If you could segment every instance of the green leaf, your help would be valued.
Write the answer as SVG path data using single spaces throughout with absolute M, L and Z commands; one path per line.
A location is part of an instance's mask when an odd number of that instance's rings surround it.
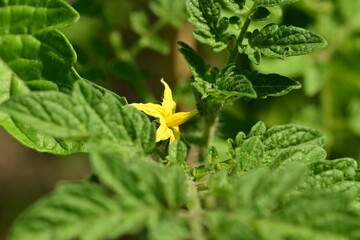
M 313 129 L 306 127 L 298 125 L 290 124 L 286 124 L 288 125 L 283 125 L 275 126 L 267 130 L 262 136 L 262 140 L 265 145 L 265 151 L 272 151 L 277 152 L 281 149 L 285 149 L 293 146 L 306 145 L 311 145 L 322 146 L 325 140 L 324 136 L 319 132 Z
M 256 123 L 251 129 L 248 135 L 248 137 L 256 136 L 260 136 L 264 134 L 266 131 L 266 126 L 264 122 L 260 121 Z
M 80 238 L 81 239 L 96 240 L 113 238 L 124 232 L 133 232 L 143 225 L 144 217 L 142 212 L 130 211 L 127 212 L 121 208 L 121 202 L 113 198 L 98 185 L 88 182 L 80 183 L 68 183 L 60 185 L 55 192 L 44 198 L 36 203 L 24 213 L 20 217 L 15 223 L 11 230 L 10 235 L 10 240 L 26 240 L 30 237 L 39 240 L 59 240 Z
M 111 140 L 114 144 L 129 146 L 135 145 L 147 152 L 154 148 L 155 140 L 155 133 L 154 126 L 144 114 L 132 107 L 123 107 L 121 100 L 108 91 L 104 93 L 92 85 L 83 81 L 79 81 L 75 84 L 72 96 L 63 93 L 50 91 L 44 92 L 34 92 L 24 95 L 14 97 L 2 104 L 0 108 L 19 121 L 26 124 L 39 131 L 47 134 L 51 136 L 63 139 L 74 138 L 103 138 Z
M 170 50 L 170 47 L 168 41 L 159 35 L 153 34 L 154 35 L 150 35 L 142 37 L 139 43 L 142 47 L 148 48 L 158 52 L 164 55 L 165 55 L 169 54 Z
M 294 89 L 298 89 L 301 87 L 300 83 L 287 77 L 276 74 L 266 74 L 258 73 L 256 70 L 245 75 L 247 79 L 249 79 L 256 93 L 256 98 L 266 98 L 269 96 L 275 97 L 282 96 L 288 93 Z
M 259 65 L 261 61 L 262 57 L 261 55 L 261 51 L 257 48 L 253 48 L 248 45 L 247 47 L 246 45 L 244 52 L 248 57 L 251 62 L 257 65 Z
M 198 166 L 194 168 L 193 169 L 192 173 L 195 179 L 197 180 L 211 173 L 214 173 L 215 171 L 213 167 L 205 165 L 202 165 Z
M 214 146 L 210 146 L 212 147 L 209 147 L 207 155 L 207 159 L 210 165 L 214 164 L 216 162 L 219 155 L 218 151 L 217 150 Z
M 42 1 L 18 0 L 20 1 L 6 1 L 0 4 L 0 85 L 2 90 L 0 92 L 0 103 L 5 101 L 11 97 L 17 95 L 25 94 L 31 90 L 59 90 L 67 93 L 71 91 L 73 83 L 80 78 L 73 67 L 76 60 L 76 55 L 71 45 L 61 32 L 57 31 L 56 28 L 69 26 L 77 20 L 79 16 L 65 1 L 56 0 Z M 2 113 L 0 117 L 0 124 L 11 134 L 22 143 L 29 147 L 41 152 L 50 152 L 56 154 L 66 155 L 81 152 L 86 152 L 86 147 L 84 142 L 75 140 L 62 140 L 45 135 L 19 122 L 13 120 L 7 115 Z
M 224 17 L 222 19 L 220 14 L 221 10 L 220 4 L 211 0 L 186 0 L 186 4 L 187 10 L 190 16 L 189 22 L 198 28 L 193 32 L 194 37 L 199 41 L 203 43 L 207 44 L 211 46 L 213 51 L 219 52 L 226 48 L 230 37 L 226 32 L 229 24 L 228 19 Z
M 187 148 L 185 144 L 181 141 L 177 140 L 173 142 L 173 143 L 169 145 L 169 149 L 168 151 L 169 155 L 166 158 L 169 162 L 174 163 L 180 163 L 180 164 L 184 163 L 185 160 L 187 155 Z
M 358 167 L 357 161 L 355 159 L 349 158 L 340 158 L 342 159 L 338 159 L 329 161 L 317 161 L 310 165 L 310 169 L 312 170 L 313 174 L 320 174 L 327 171 L 336 169 L 342 171 L 347 180 L 355 180 L 356 176 L 356 171 Z
M 257 7 L 250 15 L 250 19 L 253 21 L 261 21 L 265 20 L 270 17 L 271 13 L 270 12 L 267 8 L 263 7 Z
M 132 30 L 141 35 L 149 32 L 149 21 L 146 14 L 142 11 L 133 11 L 135 12 L 131 12 L 129 17 Z
M 290 26 L 279 26 L 275 24 L 270 24 L 261 29 L 259 33 L 257 30 L 253 33 L 249 41 L 251 47 L 260 49 L 265 56 L 278 58 L 283 59 L 286 57 L 302 55 L 310 53 L 318 49 L 325 47 L 327 44 L 326 40 L 320 36 L 307 30 L 301 28 Z
M 71 25 L 78 20 L 79 14 L 69 5 L 65 1 L 61 0 L 35 1 L 31 0 L 21 0 L 15 1 L 9 0 L 11 1 L 2 1 L 0 4 L 0 15 L 1 19 L 0 24 L 0 35 L 9 34 L 31 34 L 44 29 L 49 29 L 62 28 Z
M 233 12 L 236 14 L 241 14 L 246 2 L 246 0 L 223 0 L 222 3 Z
M 217 98 L 221 101 L 233 101 L 241 97 L 256 98 L 256 94 L 251 83 L 246 76 L 242 75 L 239 69 L 234 65 L 229 65 L 221 71 L 218 74 L 216 78 L 216 82 L 214 91 L 210 91 L 208 94 Z
M 260 139 L 260 137 L 255 136 L 247 139 L 243 142 L 241 146 L 236 148 L 235 151 L 235 157 L 237 161 L 238 166 L 238 170 L 239 172 L 246 171 L 257 168 L 261 165 L 265 154 L 264 145 Z
M 210 66 L 205 63 L 201 56 L 200 56 L 189 46 L 186 43 L 182 42 L 177 42 L 180 46 L 179 50 L 180 52 L 184 57 L 190 69 L 190 70 L 196 81 L 199 80 L 205 80 L 205 77 L 208 71 L 210 70 Z
M 165 21 L 169 22 L 173 27 L 178 28 L 183 24 L 185 17 L 186 19 L 185 3 L 184 1 L 162 0 L 154 0 L 149 3 L 149 5 L 150 9 L 160 18 Z
M 317 231 L 339 235 L 339 238 L 350 239 L 358 238 L 359 234 L 360 220 L 360 215 L 352 210 L 352 204 L 354 199 L 350 195 L 337 192 L 329 192 L 313 191 L 307 194 L 302 194 L 284 204 L 281 210 L 277 214 L 276 218 L 280 219 L 280 218 L 289 223 L 306 226 Z
M 293 3 L 298 1 L 300 0 L 261 0 L 257 1 L 258 6 L 268 7 L 272 7 L 280 5 L 284 5 Z
M 301 146 L 296 146 L 285 149 L 279 152 L 273 160 L 271 164 L 271 167 L 275 167 L 275 168 L 281 165 L 286 164 L 293 162 L 297 162 L 306 164 L 324 160 L 326 156 L 326 151 L 322 148 L 318 146 L 314 145 L 303 145 L 305 146 L 299 145 Z
M 130 204 L 134 203 L 143 205 L 144 204 L 149 206 L 155 210 L 167 209 L 165 208 L 175 209 L 183 206 L 185 199 L 185 193 L 186 189 L 185 182 L 185 177 L 182 169 L 177 165 L 166 167 L 158 163 L 151 162 L 145 157 L 134 152 L 132 148 L 123 148 L 121 152 L 116 156 L 112 154 L 98 152 L 98 149 L 93 149 L 91 156 L 91 160 L 94 170 L 101 182 L 111 188 L 117 195 L 125 200 Z

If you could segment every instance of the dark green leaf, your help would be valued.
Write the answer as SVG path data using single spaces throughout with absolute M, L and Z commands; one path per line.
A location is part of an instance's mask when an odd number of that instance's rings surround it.
M 229 39 L 229 36 L 226 32 L 229 24 L 227 18 L 221 18 L 220 10 L 221 12 L 220 4 L 211 0 L 186 0 L 187 10 L 190 16 L 189 22 L 198 28 L 193 32 L 195 38 L 199 41 L 206 44 L 210 45 L 214 51 L 218 52 L 221 51 L 227 47 L 227 43 Z
M 185 43 L 183 42 L 179 42 L 177 43 L 181 46 L 179 49 L 180 53 L 181 52 L 185 59 L 189 67 L 191 72 L 196 80 L 204 80 L 206 79 L 206 75 L 210 69 L 210 66 L 205 63 L 201 56 L 200 56 L 189 46 Z
M 263 7 L 257 7 L 254 12 L 253 11 L 250 15 L 250 19 L 253 21 L 260 21 L 265 20 L 270 17 L 271 13 L 270 12 L 267 8 Z
M 284 59 L 285 57 L 302 55 L 310 53 L 318 49 L 326 46 L 327 44 L 326 40 L 320 36 L 307 30 L 301 28 L 290 26 L 279 26 L 275 24 L 270 24 L 261 29 L 258 34 L 253 34 L 249 42 L 252 48 L 256 48 L 260 49 L 262 53 L 266 56 L 279 58 Z
M 241 14 L 243 12 L 240 10 L 243 10 L 246 2 L 246 0 L 222 0 L 223 4 L 233 12 L 237 14 Z
M 257 0 L 258 6 L 271 7 L 281 5 L 290 4 L 298 1 L 300 0 L 259 0 L 258 2 Z
M 249 79 L 256 93 L 256 98 L 266 98 L 269 96 L 275 97 L 284 95 L 294 89 L 298 89 L 301 87 L 300 83 L 284 76 L 276 74 L 264 74 L 254 71 L 246 75 L 246 78 Z

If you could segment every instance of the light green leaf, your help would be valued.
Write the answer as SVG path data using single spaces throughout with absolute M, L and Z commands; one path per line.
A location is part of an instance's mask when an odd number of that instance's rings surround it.
M 11 97 L 17 95 L 25 94 L 31 90 L 59 90 L 67 93 L 70 92 L 74 81 L 80 79 L 73 67 L 76 60 L 76 56 L 72 47 L 63 34 L 56 30 L 56 28 L 65 27 L 70 25 L 78 19 L 78 13 L 69 6 L 65 1 L 59 0 L 38 1 L 22 0 L 17 1 L 3 1 L 0 5 L 0 83 L 1 89 L 0 93 L 0 103 L 5 101 Z M 0 117 L 0 124 L 11 134 L 22 143 L 29 147 L 41 152 L 50 152 L 56 154 L 66 155 L 86 151 L 86 147 L 84 142 L 75 140 L 61 140 L 42 134 L 28 126 L 12 120 L 10 117 L 2 113 Z
M 279 152 L 273 160 L 271 164 L 271 167 L 278 167 L 278 166 L 292 162 L 297 162 L 306 164 L 324 160 L 326 156 L 326 151 L 321 147 L 314 145 L 299 145 L 301 146 L 296 146 L 285 149 Z
M 264 158 L 265 151 L 264 149 L 264 145 L 260 139 L 260 137 L 255 136 L 247 139 L 243 142 L 241 146 L 237 147 L 235 150 L 235 157 L 237 161 L 238 167 L 238 171 L 240 172 L 244 171 L 248 171 L 252 169 L 257 168 L 261 165 Z
M 32 239 L 43 240 L 60 240 L 73 239 L 77 238 L 91 240 L 98 240 L 116 237 L 121 233 L 135 231 L 143 225 L 143 213 L 127 212 L 122 209 L 120 201 L 114 199 L 98 185 L 90 182 L 83 182 L 81 183 L 68 183 L 60 185 L 55 192 L 37 202 L 18 219 L 11 230 L 9 239 L 14 240 L 28 240 L 30 235 Z
M 44 29 L 49 29 L 62 28 L 71 25 L 78 20 L 79 14 L 69 5 L 65 1 L 61 0 L 33 1 L 35 0 L 9 0 L 7 1 L 1 1 L 0 6 L 0 35 L 9 34 L 31 34 Z
M 261 29 L 259 33 L 256 29 L 252 35 L 249 42 L 252 48 L 256 48 L 260 49 L 262 53 L 266 56 L 279 58 L 284 59 L 285 57 L 302 55 L 310 53 L 318 49 L 325 47 L 327 44 L 326 40 L 320 36 L 307 30 L 301 28 L 290 26 L 279 26 L 275 24 L 270 24 Z
M 98 149 L 93 149 L 91 161 L 95 172 L 99 178 L 101 182 L 109 187 L 120 197 L 129 201 L 128 204 L 134 203 L 142 205 L 144 204 L 154 209 L 160 210 L 166 208 L 174 209 L 183 206 L 185 199 L 185 177 L 182 169 L 177 165 L 166 167 L 158 163 L 151 162 L 143 156 L 138 154 L 131 148 L 123 148 L 123 151 L 117 156 L 106 153 L 98 152 Z
M 260 136 L 266 132 L 266 126 L 264 122 L 260 121 L 256 123 L 251 129 L 248 135 L 248 137 L 256 136 Z
M 149 32 L 149 21 L 146 14 L 142 11 L 133 11 L 135 12 L 131 12 L 129 17 L 132 30 L 141 35 Z
M 360 136 L 360 98 L 356 97 L 353 97 L 348 104 L 348 112 L 349 116 L 348 121 L 349 126 L 352 132 L 358 136 Z
M 152 35 L 142 37 L 139 43 L 142 47 L 148 48 L 158 52 L 164 55 L 165 55 L 169 54 L 170 50 L 170 47 L 168 41 L 159 35 L 154 34 Z
M 351 158 L 340 158 L 342 159 L 337 159 L 329 161 L 319 161 L 315 162 L 310 165 L 310 169 L 312 170 L 313 174 L 320 174 L 323 172 L 336 169 L 342 171 L 347 180 L 355 180 L 356 176 L 356 170 L 358 169 L 358 165 L 356 160 Z
M 265 145 L 266 151 L 276 151 L 290 147 L 294 146 L 305 145 L 312 145 L 323 146 L 325 138 L 321 133 L 313 129 L 306 127 L 298 125 L 292 124 L 288 124 L 284 125 L 275 126 L 267 130 L 262 136 L 262 140 Z
M 165 158 L 172 163 L 180 163 L 180 164 L 184 163 L 185 160 L 187 155 L 187 148 L 185 144 L 181 141 L 177 140 L 170 144 L 169 147 L 168 153 L 169 155 Z
M 257 2 L 258 6 L 271 7 L 280 5 L 284 5 L 293 3 L 298 1 L 300 0 L 260 0 L 258 1 Z
M 210 146 L 212 147 L 209 147 L 207 154 L 207 159 L 210 165 L 214 164 L 216 162 L 219 155 L 218 151 L 217 150 L 214 146 Z
M 34 92 L 24 95 L 14 97 L 2 104 L 0 108 L 19 121 L 26 124 L 39 131 L 54 137 L 63 139 L 74 138 L 100 138 L 111 139 L 114 144 L 129 146 L 137 146 L 147 152 L 154 148 L 155 140 L 155 133 L 154 126 L 144 114 L 132 107 L 122 107 L 123 102 L 110 92 L 103 92 L 92 85 L 84 81 L 79 81 L 75 84 L 72 96 L 63 93 L 50 91 L 42 92 Z
M 197 180 L 211 173 L 214 173 L 215 171 L 213 167 L 205 165 L 202 165 L 198 166 L 194 168 L 193 169 L 192 173 L 195 179 Z
M 276 74 L 264 74 L 254 71 L 246 75 L 246 78 L 249 79 L 256 93 L 256 98 L 266 98 L 269 96 L 275 97 L 282 96 L 295 89 L 299 89 L 302 85 L 300 83 L 287 77 Z
M 149 5 L 151 10 L 160 18 L 170 23 L 173 27 L 178 28 L 182 25 L 186 17 L 185 5 L 185 1 L 162 0 L 154 0 L 149 3 Z
M 311 191 L 311 192 L 302 194 L 289 201 L 280 209 L 276 215 L 276 218 L 297 225 L 302 225 L 312 229 L 330 234 L 331 233 L 340 238 L 349 239 L 355 239 L 359 237 L 360 215 L 352 210 L 352 204 L 354 199 L 351 195 L 338 192 L 333 192 Z

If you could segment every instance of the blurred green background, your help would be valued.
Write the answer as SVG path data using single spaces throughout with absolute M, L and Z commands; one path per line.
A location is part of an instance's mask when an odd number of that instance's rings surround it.
M 303 88 L 292 92 L 286 96 L 246 102 L 241 100 L 225 107 L 222 112 L 216 142 L 223 147 L 227 138 L 235 136 L 238 131 L 248 131 L 253 124 L 260 120 L 265 122 L 268 127 L 279 124 L 292 123 L 302 124 L 316 128 L 327 136 L 326 147 L 329 159 L 346 156 L 360 159 L 360 0 L 303 0 L 282 8 L 272 8 L 272 21 L 280 24 L 297 26 L 309 29 L 325 37 L 329 43 L 328 47 L 307 56 L 294 57 L 284 60 L 264 59 L 260 66 L 253 66 L 245 55 L 238 58 L 238 64 L 243 68 L 256 69 L 265 73 L 273 72 L 294 78 L 302 83 Z M 207 63 L 222 68 L 226 59 L 226 53 L 213 53 L 208 46 L 196 43 L 192 37 L 192 26 L 186 22 L 185 0 L 68 0 L 81 15 L 79 22 L 73 26 L 63 30 L 76 50 L 78 57 L 76 68 L 81 76 L 106 87 L 127 98 L 129 102 L 159 102 L 163 90 L 159 80 L 163 77 L 172 87 L 180 109 L 185 110 L 194 108 L 194 104 L 187 66 L 178 51 L 177 41 L 184 41 L 198 51 Z M 0 129 L 0 239 L 5 239 L 5 234 L 14 218 L 30 204 L 44 194 L 52 190 L 58 181 L 85 178 L 89 173 L 89 167 L 86 155 L 62 157 L 35 152 L 22 146 L 4 131 Z

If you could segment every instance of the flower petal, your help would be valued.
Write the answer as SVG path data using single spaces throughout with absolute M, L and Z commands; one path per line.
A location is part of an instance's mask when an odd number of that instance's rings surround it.
M 181 112 L 175 113 L 166 118 L 166 123 L 168 127 L 173 127 L 178 126 L 184 123 L 191 118 L 197 114 L 199 112 L 196 110 L 189 112 Z
M 169 116 L 170 115 L 175 112 L 176 108 L 176 104 L 172 97 L 172 92 L 170 88 L 166 82 L 162 79 L 161 78 L 161 82 L 164 86 L 165 87 L 163 100 L 162 104 L 163 110 L 164 108 L 165 117 Z
M 174 136 L 173 131 L 169 128 L 167 126 L 164 118 L 160 118 L 160 125 L 156 132 L 156 142 L 157 142 L 168 139 L 169 137 L 170 139 L 174 138 Z
M 144 104 L 140 103 L 133 103 L 128 105 L 136 108 L 141 111 L 142 111 L 146 114 L 152 116 L 156 118 L 160 118 L 164 117 L 164 110 L 162 106 L 158 104 L 148 103 Z
M 176 127 L 172 127 L 171 129 L 173 133 L 174 138 L 172 138 L 174 139 L 170 138 L 170 144 L 176 140 L 180 139 L 181 136 L 180 131 L 178 126 L 174 126 Z

